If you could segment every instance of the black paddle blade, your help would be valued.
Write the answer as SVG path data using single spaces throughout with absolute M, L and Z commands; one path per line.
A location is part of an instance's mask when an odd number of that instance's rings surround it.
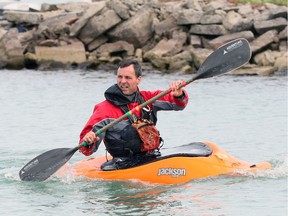
M 210 55 L 208 57 L 200 67 L 196 75 L 192 80 L 207 78 L 222 74 L 236 69 L 240 67 L 249 62 L 251 55 L 251 49 L 248 41 L 243 38 L 239 38 L 241 39 L 234 40 L 222 46 L 215 51 Z
M 74 147 L 76 148 L 60 148 L 51 150 L 44 153 L 38 156 L 33 159 L 22 168 L 19 172 L 19 176 L 21 180 L 26 181 L 43 181 L 50 177 L 53 174 L 65 164 L 73 155 L 78 149 L 78 147 Z

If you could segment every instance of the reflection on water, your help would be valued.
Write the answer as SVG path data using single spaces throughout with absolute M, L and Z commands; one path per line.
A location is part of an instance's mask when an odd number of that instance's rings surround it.
M 106 183 L 105 187 L 105 191 L 102 191 L 101 196 L 97 196 L 98 192 L 96 193 L 91 190 L 86 194 L 86 201 L 94 206 L 94 208 L 90 207 L 90 211 L 94 213 L 99 212 L 99 203 L 105 203 L 106 209 L 105 213 L 112 215 L 147 215 L 148 211 L 150 215 L 158 215 L 161 211 L 161 215 L 172 215 L 176 214 L 185 215 L 191 215 L 191 210 L 197 209 L 196 214 L 199 215 L 218 215 L 225 214 L 220 200 L 215 199 L 211 201 L 206 201 L 207 197 L 217 194 L 220 190 L 219 188 L 215 189 L 207 188 L 193 184 L 178 185 L 170 186 L 165 186 L 149 185 L 137 182 L 112 182 L 110 183 Z

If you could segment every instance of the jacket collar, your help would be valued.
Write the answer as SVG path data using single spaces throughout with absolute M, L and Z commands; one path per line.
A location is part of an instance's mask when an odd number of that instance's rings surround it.
M 105 91 L 104 95 L 106 99 L 107 100 L 113 104 L 117 106 L 120 106 L 135 102 L 139 102 L 138 96 L 139 94 L 139 89 L 133 94 L 128 96 L 123 94 L 121 90 L 118 86 L 117 84 L 114 84 Z

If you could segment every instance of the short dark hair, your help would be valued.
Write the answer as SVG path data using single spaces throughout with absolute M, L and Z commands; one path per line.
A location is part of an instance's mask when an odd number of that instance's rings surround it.
M 141 66 L 137 60 L 133 59 L 125 59 L 121 61 L 119 65 L 119 68 L 127 67 L 131 65 L 133 65 L 136 77 L 138 77 L 142 75 L 142 71 Z

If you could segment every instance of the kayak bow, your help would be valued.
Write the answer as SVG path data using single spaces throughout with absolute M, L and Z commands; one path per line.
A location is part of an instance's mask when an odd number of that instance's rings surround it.
M 263 162 L 256 164 L 240 160 L 228 154 L 216 145 L 208 141 L 201 143 L 192 143 L 173 148 L 160 150 L 162 155 L 147 163 L 131 168 L 118 170 L 106 171 L 101 170 L 100 166 L 107 161 L 107 156 L 102 156 L 83 160 L 71 166 L 64 166 L 55 174 L 59 177 L 65 175 L 68 171 L 75 176 L 81 176 L 93 179 L 118 180 L 138 180 L 151 183 L 170 184 L 176 184 L 188 182 L 195 179 L 203 178 L 222 175 L 233 175 L 236 173 L 245 172 L 254 172 L 272 168 L 271 164 L 267 162 Z

